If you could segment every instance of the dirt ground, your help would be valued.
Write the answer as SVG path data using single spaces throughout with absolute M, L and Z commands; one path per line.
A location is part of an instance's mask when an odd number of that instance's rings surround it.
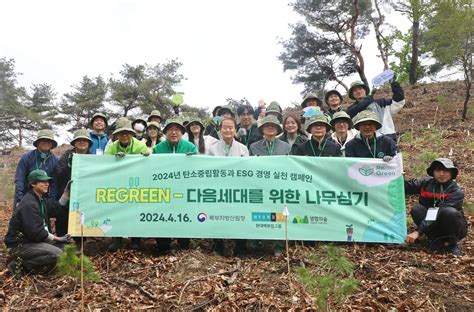
M 413 246 L 372 244 L 336 244 L 347 258 L 355 264 L 354 276 L 358 281 L 358 290 L 340 303 L 330 297 L 327 310 L 402 311 L 474 311 L 474 245 L 473 241 L 474 171 L 474 129 L 472 121 L 460 122 L 463 92 L 461 81 L 410 88 L 405 88 L 407 103 L 396 119 L 397 128 L 400 132 L 400 149 L 404 155 L 406 177 L 413 177 L 429 164 L 428 158 L 433 155 L 449 157 L 456 162 L 460 170 L 459 182 L 466 193 L 466 210 L 469 227 L 468 237 L 461 242 L 464 257 L 428 253 L 428 242 L 423 240 Z M 297 266 L 312 267 L 307 258 L 308 254 L 320 254 L 326 243 L 321 243 L 314 247 L 306 247 L 299 243 L 290 247 L 290 265 L 292 273 L 288 275 L 288 264 L 284 255 L 279 257 L 256 251 L 244 258 L 220 256 L 213 252 L 211 240 L 193 240 L 190 250 L 173 249 L 169 255 L 159 256 L 153 253 L 154 240 L 146 240 L 140 251 L 131 251 L 129 246 L 115 253 L 105 252 L 110 239 L 88 239 L 83 248 L 102 278 L 100 283 L 84 282 L 84 303 L 87 310 L 147 309 L 199 311 L 262 310 L 317 310 L 314 296 L 297 281 L 294 271 Z M 0 274 L 0 305 L 6 310 L 36 310 L 81 309 L 81 286 L 79 280 L 69 277 L 60 277 L 55 274 L 28 276 L 13 280 L 4 269 Z M 3 237 L 12 210 L 6 196 L 11 192 L 12 174 L 20 152 L 0 157 L 3 167 L 0 197 L 0 233 Z M 6 263 L 6 248 L 0 250 L 0 264 Z M 407 198 L 407 210 L 413 201 Z M 474 116 L 471 102 L 471 121 Z M 409 230 L 414 230 L 413 225 L 409 222 Z M 381 91 L 377 96 L 389 95 Z

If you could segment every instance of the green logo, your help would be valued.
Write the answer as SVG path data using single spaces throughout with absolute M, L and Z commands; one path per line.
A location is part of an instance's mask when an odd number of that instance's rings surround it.
M 306 216 L 302 217 L 298 215 L 299 216 L 297 216 L 293 219 L 292 223 L 299 224 L 309 224 L 309 221 L 308 216 L 304 215 Z
M 364 176 L 369 176 L 373 174 L 374 173 L 374 169 L 369 166 L 363 166 L 359 168 L 359 173 Z

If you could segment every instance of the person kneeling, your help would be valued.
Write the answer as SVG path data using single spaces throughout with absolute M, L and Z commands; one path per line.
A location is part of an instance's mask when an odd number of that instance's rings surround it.
M 406 240 L 408 244 L 412 244 L 419 238 L 421 234 L 425 234 L 431 241 L 431 250 L 437 252 L 450 252 L 455 256 L 461 256 L 462 254 L 457 242 L 467 235 L 467 223 L 464 217 L 462 207 L 464 198 L 464 194 L 455 180 L 458 174 L 458 170 L 450 159 L 440 158 L 432 162 L 426 173 L 432 177 L 417 179 L 413 179 L 405 181 L 405 195 L 419 194 L 419 203 L 414 205 L 411 210 L 411 215 L 414 221 L 417 226 L 417 230 L 407 235 Z
M 58 217 L 67 214 L 69 210 L 64 206 L 68 203 L 69 193 L 67 187 L 59 201 L 44 198 L 44 194 L 48 192 L 50 178 L 45 171 L 38 169 L 32 171 L 28 176 L 28 180 L 31 190 L 28 191 L 15 209 L 9 223 L 8 230 L 4 238 L 4 242 L 7 246 L 9 255 L 12 259 L 8 265 L 8 269 L 13 276 L 20 276 L 24 273 L 37 272 L 48 272 L 54 268 L 58 259 L 62 252 L 63 244 L 68 242 L 68 236 L 59 237 L 51 233 L 50 217 Z

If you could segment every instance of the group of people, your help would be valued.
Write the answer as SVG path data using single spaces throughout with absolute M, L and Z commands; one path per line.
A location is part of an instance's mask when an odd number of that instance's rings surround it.
M 73 154 L 115 155 L 120 158 L 130 154 L 172 154 L 179 153 L 231 157 L 289 155 L 316 157 L 349 157 L 378 158 L 388 162 L 397 154 L 396 133 L 392 117 L 404 106 L 404 91 L 394 79 L 391 83 L 392 99 L 375 99 L 367 86 L 359 80 L 351 84 L 348 95 L 354 102 L 346 109 L 342 108 L 343 96 L 336 90 L 327 91 L 324 98 L 327 108 L 316 94 L 308 94 L 300 104 L 304 112 L 311 110 L 310 117 L 304 117 L 293 114 L 284 114 L 278 102 L 272 102 L 267 108 L 262 101 L 255 110 L 251 105 L 240 105 L 235 112 L 231 106 L 215 107 L 212 120 L 206 127 L 198 118 L 184 121 L 178 117 L 169 118 L 161 129 L 163 119 L 159 111 L 153 110 L 148 118 L 139 118 L 131 121 L 124 117 L 117 119 L 110 139 L 106 133 L 108 122 L 107 117 L 100 113 L 94 114 L 90 121 L 90 130 L 78 129 L 70 143 L 72 147 L 58 159 L 50 151 L 57 146 L 52 129 L 40 130 L 34 143 L 35 149 L 22 156 L 16 168 L 14 209 L 4 241 L 11 257 L 8 267 L 12 273 L 36 271 L 36 269 L 54 266 L 56 258 L 61 254 L 61 246 L 68 241 L 67 231 L 68 201 Z M 429 178 L 407 180 L 405 184 L 406 194 L 419 194 L 421 200 L 410 211 L 418 229 L 407 236 L 407 243 L 413 243 L 424 233 L 432 242 L 432 251 L 448 251 L 455 255 L 462 255 L 457 242 L 466 236 L 467 226 L 462 209 L 464 194 L 455 181 L 458 171 L 450 159 L 438 159 L 431 164 L 427 171 Z M 157 249 L 162 253 L 170 249 L 171 238 L 156 238 Z M 113 238 L 109 250 L 114 251 L 122 246 L 122 238 Z M 237 240 L 235 246 L 237 254 L 245 250 L 245 241 Z M 140 246 L 140 238 L 131 238 L 131 247 L 137 250 Z M 189 246 L 190 239 L 178 239 L 179 245 L 185 249 Z M 51 228 L 50 220 L 53 216 L 57 219 L 55 229 Z M 437 209 L 433 220 L 433 209 Z

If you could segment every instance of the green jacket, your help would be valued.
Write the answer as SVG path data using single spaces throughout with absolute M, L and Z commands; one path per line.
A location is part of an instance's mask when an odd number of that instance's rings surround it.
M 107 145 L 105 153 L 107 155 L 114 155 L 118 153 L 118 152 L 122 152 L 126 154 L 138 154 L 147 153 L 147 148 L 145 144 L 137 139 L 133 137 L 132 136 L 130 144 L 125 148 L 123 148 L 120 144 L 119 140 Z
M 169 144 L 168 140 L 163 141 L 157 145 L 153 148 L 153 154 L 160 154 L 173 153 L 188 154 L 186 153 L 198 154 L 198 150 L 196 148 L 194 144 L 189 141 L 181 139 L 180 139 L 178 143 L 179 144 L 173 145 Z

